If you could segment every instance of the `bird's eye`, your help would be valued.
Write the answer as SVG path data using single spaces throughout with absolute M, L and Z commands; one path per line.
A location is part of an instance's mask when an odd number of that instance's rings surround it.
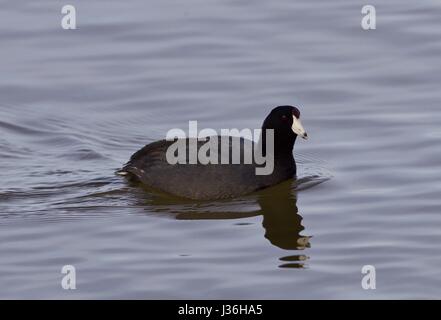
M 288 118 L 286 115 L 282 115 L 281 118 L 284 122 L 285 121 L 289 119 Z

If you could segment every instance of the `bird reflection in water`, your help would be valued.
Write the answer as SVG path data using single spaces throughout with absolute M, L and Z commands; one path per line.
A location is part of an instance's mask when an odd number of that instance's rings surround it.
M 153 193 L 149 190 L 150 197 L 147 201 L 149 211 L 173 214 L 177 220 L 209 220 L 240 219 L 257 216 L 263 216 L 262 225 L 265 230 L 265 237 L 272 245 L 285 250 L 291 250 L 300 251 L 310 247 L 310 236 L 300 235 L 304 228 L 301 223 L 302 218 L 298 211 L 297 202 L 296 181 L 290 180 L 267 189 L 258 192 L 252 195 L 239 199 L 209 202 L 202 202 L 196 203 L 190 200 L 178 199 L 168 195 L 164 194 Z M 302 268 L 306 267 L 305 262 L 310 258 L 303 254 L 297 254 L 283 256 L 279 260 L 283 262 L 279 267 L 282 268 Z M 250 206 L 258 208 L 257 210 L 243 211 L 243 208 L 250 208 Z M 146 200 L 144 197 L 144 206 Z

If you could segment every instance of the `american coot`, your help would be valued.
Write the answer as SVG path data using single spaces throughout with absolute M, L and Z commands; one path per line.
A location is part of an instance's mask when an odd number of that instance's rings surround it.
M 120 170 L 119 174 L 134 177 L 146 185 L 155 189 L 181 197 L 199 200 L 205 200 L 229 198 L 245 194 L 274 185 L 291 178 L 296 175 L 296 165 L 293 155 L 293 148 L 297 135 L 307 140 L 307 135 L 300 121 L 300 112 L 295 106 L 278 106 L 272 110 L 263 122 L 260 142 L 265 146 L 266 129 L 273 129 L 274 139 L 274 166 L 270 175 L 257 175 L 255 169 L 260 166 L 255 162 L 248 164 L 243 163 L 237 164 L 203 164 L 199 163 L 193 164 L 170 164 L 167 160 L 167 150 L 175 141 L 160 140 L 147 145 L 132 155 L 128 163 Z M 243 149 L 247 146 L 242 139 L 241 144 L 231 143 L 232 139 L 228 139 L 229 148 L 238 147 Z M 205 142 L 197 141 L 198 150 Z M 186 144 L 188 152 L 189 143 L 187 138 Z

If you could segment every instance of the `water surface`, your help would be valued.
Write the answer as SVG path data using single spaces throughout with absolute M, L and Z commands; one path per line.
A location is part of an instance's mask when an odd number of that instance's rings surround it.
M 369 2 L 377 8 L 377 30 L 365 31 L 360 28 L 362 1 L 325 0 L 313 1 L 157 1 L 70 1 L 77 9 L 78 30 L 61 30 L 61 2 L 46 0 L 37 2 L 2 2 L 0 14 L 0 169 L 0 298 L 381 298 L 441 298 L 441 106 L 441 3 L 427 0 L 404 4 L 399 0 Z M 295 154 L 299 167 L 299 181 L 288 181 L 276 187 L 236 199 L 201 203 L 179 200 L 141 188 L 113 174 L 136 150 L 145 144 L 163 137 L 170 128 L 187 128 L 189 120 L 198 120 L 200 127 L 223 128 L 258 128 L 271 107 L 283 104 L 299 105 L 310 140 L 296 142 Z M 368 264 L 377 267 L 377 290 L 366 291 L 361 288 L 361 267 Z M 75 265 L 77 273 L 77 290 L 67 291 L 60 287 L 62 265 Z

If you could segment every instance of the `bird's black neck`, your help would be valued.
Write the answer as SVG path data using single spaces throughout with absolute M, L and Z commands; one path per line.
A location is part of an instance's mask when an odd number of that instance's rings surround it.
M 273 143 L 274 147 L 274 158 L 276 161 L 289 160 L 293 160 L 293 150 L 295 142 L 297 136 L 290 132 L 284 133 L 286 132 L 279 132 L 273 131 L 273 141 L 267 141 L 267 138 L 270 138 L 270 136 L 267 137 L 267 133 L 265 128 L 262 128 L 261 136 L 260 137 L 259 142 L 262 148 L 262 155 L 266 156 L 268 150 L 267 149 L 268 143 Z

